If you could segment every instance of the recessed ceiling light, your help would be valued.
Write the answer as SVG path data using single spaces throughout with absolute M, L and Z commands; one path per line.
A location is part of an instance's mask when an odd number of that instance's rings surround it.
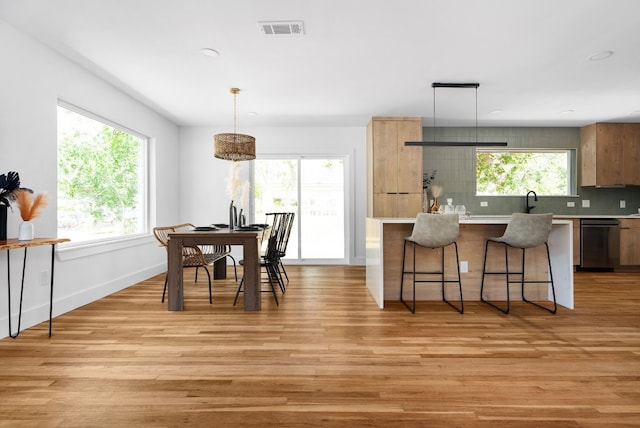
M 258 112 L 252 111 L 248 112 L 247 114 L 250 116 L 258 116 Z
M 567 109 L 563 111 L 562 110 L 562 114 L 570 114 L 574 113 L 574 110 L 572 109 Z
M 219 51 L 216 50 L 211 48 L 202 48 L 201 51 L 202 55 L 209 57 L 217 57 L 220 55 Z
M 489 114 L 498 114 L 503 113 L 503 110 L 499 109 L 497 109 L 489 111 Z
M 613 51 L 605 50 L 607 51 L 603 51 L 596 53 L 593 54 L 588 57 L 588 60 L 593 61 L 598 61 L 606 59 L 612 56 L 613 55 Z

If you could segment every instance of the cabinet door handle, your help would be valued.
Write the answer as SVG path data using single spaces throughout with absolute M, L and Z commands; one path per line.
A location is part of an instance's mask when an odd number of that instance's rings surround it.
M 402 195 L 406 194 L 409 194 L 409 192 L 398 192 L 398 194 L 404 194 Z

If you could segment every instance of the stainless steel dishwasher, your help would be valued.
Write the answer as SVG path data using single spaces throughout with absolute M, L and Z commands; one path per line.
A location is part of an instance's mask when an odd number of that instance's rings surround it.
M 617 219 L 607 218 L 592 218 L 588 219 L 581 219 L 581 261 L 580 268 L 586 270 L 613 270 L 619 263 L 619 223 Z

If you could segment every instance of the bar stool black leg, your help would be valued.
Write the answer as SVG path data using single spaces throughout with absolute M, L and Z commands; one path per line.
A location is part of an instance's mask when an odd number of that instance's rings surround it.
M 403 294 L 403 287 L 405 272 L 405 262 L 406 250 L 407 240 L 404 241 L 403 251 L 401 279 L 400 290 L 400 299 L 403 304 L 413 313 L 415 313 L 415 243 L 413 249 L 413 307 L 410 307 L 404 299 Z
M 499 243 L 504 246 L 505 256 L 505 272 L 487 272 L 486 269 L 487 256 L 489 247 L 489 243 L 493 241 L 486 240 L 485 249 L 483 265 L 483 271 L 481 284 L 480 297 L 481 301 L 497 309 L 506 314 L 508 314 L 510 309 L 509 284 L 509 278 L 508 255 L 508 250 L 506 245 Z M 492 274 L 497 274 L 506 275 L 506 308 L 500 307 L 490 301 L 485 299 L 483 294 L 485 282 L 485 275 L 489 275 Z
M 545 282 L 550 283 L 552 292 L 553 302 L 553 308 L 549 308 L 541 305 L 533 301 L 526 299 L 524 293 L 524 273 L 523 277 L 522 300 L 533 305 L 545 310 L 553 314 L 557 313 L 557 307 L 555 290 L 553 276 L 552 272 L 550 255 L 549 248 L 547 243 L 545 243 L 546 250 L 548 262 L 549 276 L 550 281 L 532 281 L 535 282 Z
M 454 245 L 456 256 L 457 275 L 460 298 L 460 307 L 457 307 L 445 298 L 445 294 L 444 285 L 445 284 L 444 277 L 444 255 L 445 247 L 442 248 L 442 276 L 443 280 L 442 297 L 443 301 L 453 308 L 457 310 L 460 314 L 464 314 L 464 304 L 462 290 L 460 271 L 459 264 L 459 256 L 457 244 L 455 241 Z

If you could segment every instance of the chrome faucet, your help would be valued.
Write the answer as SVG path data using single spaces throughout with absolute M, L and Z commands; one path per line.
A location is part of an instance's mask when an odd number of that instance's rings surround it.
M 529 198 L 530 194 L 533 194 L 534 198 L 534 201 L 538 201 L 538 198 L 536 193 L 532 190 L 530 190 L 526 195 L 526 212 L 528 215 L 531 211 L 531 210 L 535 208 L 535 206 L 529 204 Z

